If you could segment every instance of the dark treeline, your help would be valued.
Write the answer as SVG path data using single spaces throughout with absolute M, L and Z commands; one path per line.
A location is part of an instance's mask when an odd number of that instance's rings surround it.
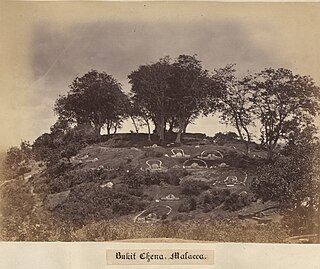
M 282 68 L 276 69 L 269 68 L 257 73 L 238 78 L 233 64 L 212 72 L 204 69 L 196 56 L 182 55 L 173 60 L 168 56 L 153 63 L 141 65 L 129 74 L 129 82 L 132 86 L 130 92 L 127 96 L 115 78 L 108 74 L 92 70 L 81 77 L 75 78 L 66 95 L 59 96 L 53 108 L 59 119 L 52 129 L 53 132 L 62 129 L 66 130 L 72 126 L 86 123 L 93 127 L 97 135 L 100 135 L 101 128 L 105 127 L 109 135 L 112 131 L 116 133 L 126 119 L 130 118 L 137 133 L 142 126 L 147 126 L 150 141 L 152 132 L 159 137 L 160 141 L 164 141 L 166 132 L 176 132 L 176 143 L 181 143 L 182 135 L 186 132 L 187 126 L 200 116 L 208 116 L 217 115 L 223 123 L 233 126 L 239 137 L 246 146 L 248 152 L 252 136 L 250 130 L 256 122 L 260 125 L 261 143 L 268 151 L 269 159 L 272 159 L 274 151 L 280 140 L 288 141 L 306 130 L 316 130 L 313 121 L 319 110 L 319 89 L 311 77 L 294 74 L 290 70 Z

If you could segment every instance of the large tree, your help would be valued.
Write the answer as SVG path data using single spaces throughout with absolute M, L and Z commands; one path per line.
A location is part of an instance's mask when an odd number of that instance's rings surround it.
M 83 76 L 75 78 L 70 86 L 70 89 L 66 95 L 59 96 L 55 103 L 54 110 L 59 117 L 78 124 L 89 123 L 94 127 L 97 135 L 100 135 L 101 128 L 106 124 L 108 135 L 110 132 L 111 128 L 116 128 L 120 126 L 125 113 L 125 108 L 128 102 L 127 96 L 123 93 L 120 85 L 112 76 L 107 74 L 104 72 L 99 72 L 95 70 L 91 70 Z
M 164 140 L 164 137 L 167 123 L 169 123 L 169 130 L 172 131 L 175 127 L 178 131 L 176 142 L 181 143 L 181 134 L 186 130 L 186 126 L 201 113 L 201 100 L 204 96 L 208 78 L 207 71 L 203 70 L 200 62 L 195 56 L 181 55 L 173 62 L 168 56 L 155 63 L 140 66 L 138 70 L 132 72 L 129 76 L 130 82 L 132 85 L 132 97 L 135 103 L 144 111 L 148 113 L 147 118 L 151 118 L 155 125 L 156 131 L 160 138 L 160 140 Z
M 244 144 L 246 149 L 246 153 L 249 153 L 249 147 L 251 139 L 251 134 L 249 131 L 249 126 L 253 124 L 253 116 L 250 99 L 249 101 L 250 93 L 246 85 L 247 81 L 247 78 L 240 80 L 235 76 L 235 71 L 234 65 L 227 65 L 226 67 L 216 70 L 214 75 L 212 77 L 214 84 L 213 88 L 214 92 L 214 99 L 215 103 L 218 99 L 218 106 L 220 114 L 219 116 L 222 123 L 235 127 L 239 136 L 239 137 Z
M 150 127 L 152 117 L 150 111 L 149 111 L 135 98 L 131 97 L 130 102 L 131 100 L 130 105 L 128 108 L 128 114 L 133 123 L 134 127 L 135 127 L 136 133 L 138 133 L 140 127 L 146 126 L 148 131 L 148 140 L 151 141 L 151 125 Z
M 292 71 L 282 68 L 276 69 L 268 68 L 259 73 L 255 74 L 251 80 L 247 85 L 252 92 L 251 100 L 253 104 L 252 107 L 256 116 L 259 120 L 261 124 L 261 136 L 262 144 L 267 147 L 269 160 L 273 158 L 274 151 L 280 139 L 287 137 L 288 132 L 292 131 L 292 127 L 296 128 L 303 125 L 307 122 L 312 123 L 314 116 L 319 112 L 319 102 L 320 96 L 319 87 L 316 86 L 312 78 L 293 74 Z
M 172 65 L 172 71 L 169 83 L 170 90 L 169 95 L 172 116 L 176 122 L 178 131 L 175 143 L 181 143 L 181 136 L 190 122 L 199 116 L 202 110 L 202 99 L 206 97 L 208 82 L 208 72 L 202 68 L 201 63 L 195 56 L 184 55 L 180 55 Z
M 139 66 L 138 70 L 133 71 L 128 77 L 129 81 L 132 85 L 131 91 L 136 103 L 138 103 L 140 108 L 148 112 L 154 123 L 156 128 L 156 132 L 162 142 L 164 139 L 166 122 L 170 111 L 168 100 L 168 94 L 169 90 L 168 80 L 171 75 L 172 66 L 171 68 L 170 57 L 165 57 L 154 63 Z

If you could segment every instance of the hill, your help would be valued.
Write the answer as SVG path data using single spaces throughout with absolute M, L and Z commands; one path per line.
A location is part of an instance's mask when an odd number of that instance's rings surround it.
M 101 142 L 92 143 L 79 150 L 76 155 L 58 160 L 54 165 L 32 161 L 30 171 L 2 186 L 3 200 L 8 201 L 3 207 L 4 215 L 13 214 L 17 217 L 4 220 L 3 238 L 13 240 L 38 240 L 115 240 L 136 238 L 167 237 L 195 240 L 228 241 L 243 241 L 260 240 L 264 242 L 279 242 L 287 236 L 280 224 L 281 216 L 276 203 L 259 201 L 249 187 L 256 174 L 258 166 L 265 161 L 266 152 L 255 145 L 250 156 L 245 154 L 242 144 L 236 139 L 225 141 L 215 141 L 202 135 L 189 135 L 184 144 L 176 145 L 172 143 L 153 143 L 146 141 L 144 135 L 122 134 Z M 248 228 L 259 226 L 264 223 L 274 223 L 259 238 L 256 233 L 254 238 Z M 5 226 L 21 222 L 25 224 L 18 233 L 11 231 Z M 208 232 L 200 234 L 196 227 L 203 227 Z M 238 229 L 238 235 L 229 229 L 231 222 L 233 229 Z M 163 227 L 170 227 L 171 233 Z M 264 209 L 267 214 L 260 214 Z M 156 233 L 154 227 L 159 229 Z

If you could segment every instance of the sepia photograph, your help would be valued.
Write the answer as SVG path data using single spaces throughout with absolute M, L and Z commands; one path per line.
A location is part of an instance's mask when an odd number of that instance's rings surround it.
M 320 46 L 320 3 L 244 3 L 188 2 L 109 2 L 61 3 L 13 2 L 3 6 L 2 47 L 3 63 L 0 117 L 0 241 L 75 242 L 89 241 L 174 242 L 218 242 L 312 244 L 320 243 L 320 214 L 319 210 L 320 178 Z M 117 252 L 116 257 L 132 258 L 136 255 Z M 182 258 L 178 252 L 171 252 L 169 257 Z

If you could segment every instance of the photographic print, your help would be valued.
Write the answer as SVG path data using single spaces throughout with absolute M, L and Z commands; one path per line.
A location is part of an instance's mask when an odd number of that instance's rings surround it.
M 204 2 L 129 2 L 41 3 L 12 2 L 4 5 L 2 30 L 3 56 L 5 60 L 2 64 L 3 87 L 1 91 L 1 192 L 0 241 L 61 241 L 65 242 L 129 240 L 143 242 L 186 242 L 299 243 L 320 243 L 319 187 L 320 152 L 319 129 L 320 95 L 319 3 L 226 3 Z

